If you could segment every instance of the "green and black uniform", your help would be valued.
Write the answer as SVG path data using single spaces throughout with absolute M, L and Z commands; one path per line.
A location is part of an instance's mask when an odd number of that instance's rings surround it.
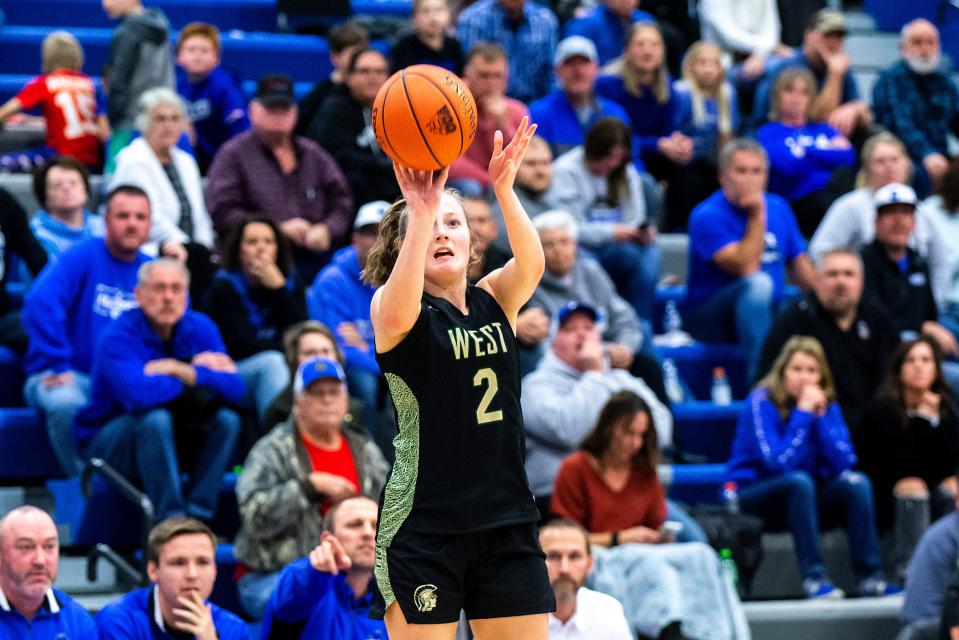
M 518 347 L 508 319 L 495 299 L 480 287 L 467 287 L 468 316 L 445 300 L 424 293 L 419 317 L 409 334 L 390 351 L 376 356 L 389 387 L 396 409 L 399 434 L 395 440 L 396 460 L 381 499 L 375 573 L 378 592 L 371 610 L 382 615 L 389 604 L 397 600 L 409 623 L 444 623 L 457 621 L 462 608 L 469 618 L 507 617 L 554 611 L 555 605 L 535 527 L 538 515 L 524 470 L 524 438 L 520 396 Z

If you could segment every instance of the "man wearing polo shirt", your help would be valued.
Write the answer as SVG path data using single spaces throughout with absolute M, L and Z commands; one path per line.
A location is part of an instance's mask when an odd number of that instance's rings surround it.
M 23 506 L 12 510 L 0 520 L 0 638 L 7 640 L 49 639 L 66 640 L 95 640 L 98 636 L 92 616 L 65 593 L 52 587 L 58 571 L 59 543 L 56 526 L 48 514 L 34 506 Z

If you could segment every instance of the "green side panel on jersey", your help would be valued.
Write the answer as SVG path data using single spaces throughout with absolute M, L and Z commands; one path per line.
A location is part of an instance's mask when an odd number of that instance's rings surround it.
M 402 378 L 386 371 L 385 376 L 397 411 L 399 434 L 394 438 L 395 460 L 389 481 L 384 489 L 384 498 L 378 526 L 374 572 L 380 592 L 387 606 L 396 601 L 389 578 L 386 553 L 396 534 L 411 512 L 413 505 L 418 472 L 420 441 L 420 414 L 418 401 L 412 391 Z

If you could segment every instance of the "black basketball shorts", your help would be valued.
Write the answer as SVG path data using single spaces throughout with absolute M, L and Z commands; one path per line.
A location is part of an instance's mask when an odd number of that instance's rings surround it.
M 389 547 L 377 546 L 377 565 L 371 617 L 382 618 L 388 606 L 396 600 L 409 624 L 435 624 L 457 622 L 463 609 L 468 619 L 510 617 L 555 612 L 555 598 L 548 578 L 544 554 L 539 546 L 536 523 L 523 523 L 466 534 L 436 534 L 417 531 L 415 525 L 408 520 L 398 530 Z

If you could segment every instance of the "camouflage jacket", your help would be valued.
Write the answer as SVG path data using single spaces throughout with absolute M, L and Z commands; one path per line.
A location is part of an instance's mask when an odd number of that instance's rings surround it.
M 258 441 L 249 453 L 236 487 L 242 525 L 235 541 L 236 557 L 252 570 L 260 572 L 278 571 L 290 562 L 309 553 L 319 542 L 323 527 L 320 506 L 327 497 L 315 490 L 308 478 L 312 468 L 308 453 L 295 427 L 292 416 Z M 363 494 L 377 500 L 384 484 L 389 467 L 380 450 L 366 434 L 344 424 L 342 432 L 356 464 L 359 483 Z

